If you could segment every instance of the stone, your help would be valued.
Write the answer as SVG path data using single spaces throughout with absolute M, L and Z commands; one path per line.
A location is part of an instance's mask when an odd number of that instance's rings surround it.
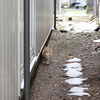
M 70 21 L 73 19 L 71 18 L 73 17 L 69 16 L 66 18 Z
M 82 100 L 82 98 L 78 98 L 78 100 Z

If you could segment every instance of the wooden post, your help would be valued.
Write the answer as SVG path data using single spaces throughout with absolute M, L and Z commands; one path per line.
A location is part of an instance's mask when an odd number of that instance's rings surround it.
M 93 0 L 93 13 L 94 17 L 99 17 L 99 0 Z

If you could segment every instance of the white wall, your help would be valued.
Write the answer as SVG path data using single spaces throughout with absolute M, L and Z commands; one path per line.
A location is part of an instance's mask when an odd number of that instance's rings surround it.
M 71 4 L 76 3 L 76 0 L 71 0 Z
M 0 51 L 0 100 L 19 100 L 20 92 L 20 67 L 23 62 L 23 40 L 24 40 L 23 36 L 24 32 L 23 29 L 24 24 L 23 8 L 25 8 L 21 5 L 23 5 L 23 0 L 0 0 L 0 48 L 1 46 Z M 33 11 L 32 15 L 31 13 L 31 18 L 33 18 L 31 28 L 35 30 L 31 30 L 32 37 L 31 42 L 32 42 L 31 45 L 34 45 L 34 53 L 36 56 L 39 52 L 50 30 L 53 24 L 53 0 L 34 0 L 34 1 L 31 11 Z M 35 36 L 32 36 L 33 35 Z
M 76 0 L 76 2 L 80 3 L 85 2 L 87 1 L 85 0 Z
M 72 5 L 70 4 L 76 3 L 76 0 L 62 0 L 61 4 L 62 2 L 62 6 L 66 6 L 70 7 Z
M 68 6 L 68 2 L 70 1 L 66 0 L 63 0 L 61 1 L 62 5 L 62 6 L 66 6 L 64 5 Z
M 48 34 L 53 25 L 53 0 L 34 0 L 34 4 L 35 8 L 34 15 L 35 15 L 34 19 L 35 23 L 34 21 L 35 29 L 34 27 L 35 39 L 35 43 L 34 41 L 35 45 L 34 49 L 34 53 L 36 56 L 39 52 Z
M 20 48 L 19 50 L 20 46 L 19 44 L 20 42 L 20 33 L 19 29 L 20 23 L 19 25 L 20 21 L 20 9 L 19 4 L 20 6 L 20 1 L 18 0 L 0 0 L 0 100 L 16 100 L 20 99 L 18 97 L 18 93 L 19 95 L 20 91 L 18 91 L 18 87 L 19 89 L 21 88 L 17 86 L 19 85 L 17 84 L 20 84 L 19 79 L 20 76 L 18 74 L 20 68 L 19 63 L 20 65 L 19 57 L 20 59 L 20 53 L 19 55 Z

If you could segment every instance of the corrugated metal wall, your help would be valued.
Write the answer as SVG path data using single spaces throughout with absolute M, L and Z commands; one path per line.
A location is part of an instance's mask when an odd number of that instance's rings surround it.
M 18 15 L 19 13 L 18 6 L 19 0 L 0 0 L 0 100 L 18 100 L 18 69 L 19 71 L 18 66 L 18 56 L 19 56 L 18 52 L 19 48 L 18 43 L 19 43 L 18 41 L 19 29 L 18 25 L 19 19 Z
M 24 26 L 23 17 L 23 0 L 0 0 L 0 48 L 1 46 L 0 53 L 0 100 L 19 100 L 20 90 L 20 72 L 21 64 L 23 64 L 23 24 Z M 31 45 L 32 45 L 34 49 L 32 53 L 33 54 L 37 55 L 39 52 L 50 30 L 53 24 L 53 0 L 31 0 L 32 4 L 32 10 L 31 8 L 32 14 L 31 19 L 33 19 L 31 23 L 32 37 L 31 42 L 32 42 Z
M 34 46 L 35 50 L 35 55 L 37 55 L 41 47 L 42 46 L 45 39 L 50 30 L 51 26 L 52 28 L 53 22 L 53 0 L 34 0 L 35 12 L 34 11 L 35 18 L 34 22 L 35 26 L 35 48 Z
M 30 0 L 30 58 L 32 62 L 34 58 L 35 55 L 36 57 L 38 53 L 41 53 L 39 52 L 49 32 L 53 25 L 53 0 Z M 23 58 L 24 58 L 23 53 L 24 52 L 23 49 L 23 24 L 24 23 L 22 19 L 20 22 L 21 23 L 21 27 L 20 31 L 21 30 L 20 34 L 22 35 L 20 35 L 21 41 L 20 39 L 21 43 L 21 59 L 20 63 L 21 61 L 20 65 L 22 65 L 21 70 L 21 82 L 22 82 L 24 77 L 24 73 Z M 23 13 L 22 15 L 23 11 L 22 2 L 21 3 L 21 14 L 20 18 L 23 19 Z

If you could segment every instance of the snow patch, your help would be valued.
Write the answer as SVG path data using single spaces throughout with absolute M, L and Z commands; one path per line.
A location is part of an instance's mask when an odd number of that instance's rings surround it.
M 93 40 L 93 42 L 100 42 L 100 39 L 96 40 Z
M 69 69 L 65 74 L 70 77 L 78 77 L 82 75 L 83 73 L 76 70 L 78 69 Z
M 32 61 L 30 65 L 30 73 L 31 71 L 33 67 L 33 66 L 37 60 L 37 56 L 35 56 Z
M 66 64 L 66 68 L 63 70 L 67 70 L 67 72 L 65 74 L 70 77 L 78 77 L 82 75 L 83 73 L 79 71 L 82 71 L 82 68 L 80 63 L 68 63 L 70 64 Z
M 71 62 L 80 62 L 82 60 L 78 58 L 74 58 L 66 61 Z
M 70 89 L 69 92 L 73 92 L 68 94 L 69 95 L 75 95 L 79 96 L 88 95 L 89 97 L 89 93 L 84 92 L 84 90 L 88 90 L 88 88 L 78 87 L 74 87 Z
M 85 78 L 73 78 L 71 79 L 65 80 L 65 82 L 67 82 L 69 84 L 74 85 L 78 85 L 82 84 L 83 81 L 87 79 Z
M 30 73 L 34 65 L 37 60 L 37 56 L 35 56 L 32 61 L 30 65 Z M 24 78 L 21 83 L 21 87 L 19 88 L 23 89 L 24 87 Z
M 82 84 L 84 80 L 88 80 L 85 78 L 79 77 L 84 73 L 81 72 L 83 68 L 81 66 L 81 62 L 80 64 L 81 60 L 82 59 L 76 58 L 71 59 L 66 61 L 70 63 L 64 64 L 65 67 L 66 65 L 66 68 L 62 69 L 68 72 L 64 73 L 71 78 L 64 81 L 68 83 L 68 84 L 75 85 L 79 85 L 79 87 L 73 87 L 70 89 L 68 94 L 66 95 L 72 95 L 81 96 L 86 95 L 90 96 L 88 95 L 90 94 L 83 91 L 89 89 L 87 88 L 80 87 L 80 84 Z
M 80 71 L 84 68 L 82 68 L 80 63 L 68 63 L 70 64 L 65 64 L 66 68 L 62 69 L 65 70 L 76 69 L 78 71 Z

